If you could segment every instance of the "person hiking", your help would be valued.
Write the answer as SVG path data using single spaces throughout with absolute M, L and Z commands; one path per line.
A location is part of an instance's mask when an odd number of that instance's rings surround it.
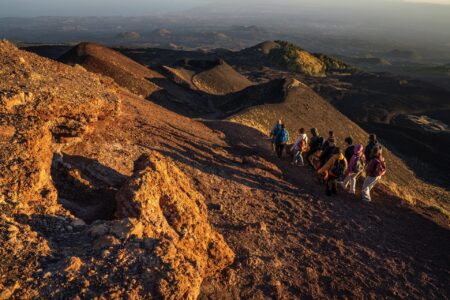
M 314 168 L 314 166 L 311 162 L 313 159 L 313 155 L 317 154 L 317 151 L 322 148 L 323 142 L 323 137 L 321 137 L 317 128 L 311 128 L 310 131 L 312 136 L 309 144 L 309 150 L 307 154 L 307 158 L 308 160 L 311 164 Z
M 308 161 L 315 171 L 316 171 L 321 168 L 321 163 L 320 158 L 323 152 L 323 150 L 319 148 L 318 150 L 317 150 L 312 154 L 308 157 Z
M 358 178 L 364 170 L 366 164 L 366 160 L 365 156 L 363 152 L 363 145 L 358 144 L 353 147 L 354 151 L 349 161 L 345 179 L 343 183 L 343 188 L 346 189 L 350 186 L 349 192 L 352 194 L 356 194 L 356 183 Z
M 373 150 L 372 158 L 369 162 L 366 169 L 366 178 L 363 185 L 362 192 L 362 200 L 365 201 L 370 202 L 371 200 L 370 192 L 379 181 L 380 181 L 381 177 L 385 175 L 386 171 L 386 164 L 383 156 L 382 155 L 382 148 L 378 144 Z
M 281 129 L 278 133 L 275 139 L 275 144 L 277 156 L 280 158 L 282 158 L 283 151 L 285 147 L 285 146 L 289 140 L 289 134 L 287 129 L 286 129 L 284 124 L 281 125 Z
M 334 134 L 333 136 L 332 131 L 329 132 L 331 133 L 329 137 L 322 148 L 323 150 L 323 152 L 320 159 L 321 161 L 321 165 L 323 166 L 332 156 L 334 152 L 337 147 L 335 141 Z
M 304 166 L 304 162 L 303 155 L 307 150 L 308 144 L 308 138 L 306 134 L 305 135 L 305 130 L 304 128 L 300 128 L 298 137 L 294 144 L 291 148 L 291 152 L 293 153 L 293 160 L 292 164 L 297 166 L 300 161 L 300 166 Z
M 378 142 L 377 138 L 375 134 L 370 134 L 369 137 L 369 141 L 367 145 L 364 150 L 364 154 L 368 162 L 369 161 L 370 161 L 372 157 L 371 158 L 374 147 L 378 144 Z
M 347 146 L 346 150 L 345 150 L 344 154 L 347 160 L 347 162 L 350 162 L 351 159 L 354 154 L 355 145 L 354 147 L 353 142 L 353 141 L 352 137 L 348 137 L 344 140 Z
M 326 180 L 326 196 L 330 196 L 337 193 L 337 180 L 344 176 L 347 169 L 347 162 L 344 155 L 341 150 L 336 146 L 333 151 L 333 155 L 326 163 L 323 167 L 318 170 L 318 174 L 325 174 Z
M 271 144 L 273 153 L 276 153 L 275 140 L 277 136 L 281 129 L 282 121 L 283 120 L 278 120 L 277 122 L 272 129 L 270 133 Z
M 325 152 L 326 150 L 330 145 L 330 143 L 335 143 L 335 140 L 334 131 L 329 130 L 329 135 L 327 139 L 323 144 L 323 148 Z

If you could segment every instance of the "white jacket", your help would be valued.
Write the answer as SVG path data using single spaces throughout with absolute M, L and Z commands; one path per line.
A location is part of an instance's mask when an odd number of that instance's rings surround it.
M 305 142 L 305 144 L 308 144 L 308 139 L 307 134 L 303 133 L 304 134 L 299 134 L 299 135 L 296 141 L 293 145 L 291 149 L 291 151 L 298 151 L 301 143 L 303 139 Z

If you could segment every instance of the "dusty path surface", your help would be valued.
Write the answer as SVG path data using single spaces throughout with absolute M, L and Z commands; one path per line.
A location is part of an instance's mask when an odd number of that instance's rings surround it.
M 381 188 L 376 191 L 374 203 L 365 204 L 343 193 L 333 198 L 325 198 L 323 189 L 308 168 L 292 168 L 287 160 L 279 161 L 272 156 L 264 138 L 256 130 L 226 122 L 207 122 L 202 124 L 172 113 L 156 105 L 124 93 L 121 117 L 100 121 L 94 131 L 85 137 L 84 141 L 69 149 L 63 156 L 82 158 L 77 166 L 82 170 L 92 169 L 92 165 L 112 173 L 119 182 L 131 174 L 132 162 L 142 153 L 152 149 L 172 158 L 181 169 L 192 178 L 194 185 L 205 197 L 208 205 L 210 221 L 215 229 L 221 232 L 236 254 L 235 262 L 221 273 L 204 281 L 200 299 L 346 298 L 377 298 L 382 295 L 389 298 L 411 298 L 446 299 L 450 297 L 449 283 L 450 273 L 450 233 L 447 219 L 430 220 L 436 215 L 422 215 L 402 205 Z
M 229 144 L 242 148 L 248 146 L 255 149 L 254 154 L 275 162 L 282 172 L 282 177 L 296 186 L 299 190 L 293 195 L 266 193 L 267 199 L 250 198 L 234 212 L 236 216 L 232 221 L 234 232 L 222 231 L 231 246 L 241 249 L 234 265 L 230 281 L 226 281 L 228 274 L 223 274 L 224 277 L 211 279 L 203 284 L 204 296 L 214 298 L 227 293 L 231 285 L 235 288 L 232 298 L 237 295 L 253 298 L 321 298 L 376 298 L 380 296 L 407 298 L 448 298 L 450 290 L 447 284 L 449 278 L 450 236 L 448 220 L 428 211 L 415 212 L 379 187 L 375 192 L 375 201 L 369 204 L 363 203 L 356 198 L 342 192 L 336 197 L 326 198 L 323 186 L 318 184 L 313 172 L 308 168 L 291 167 L 286 157 L 282 162 L 273 157 L 266 141 L 257 131 L 226 122 L 211 122 L 209 127 L 225 132 Z M 213 223 L 222 222 L 223 217 L 210 212 Z M 265 231 L 259 226 L 252 226 L 248 219 L 265 223 Z M 221 290 L 216 288 L 223 281 Z M 236 221 L 242 225 L 236 227 Z

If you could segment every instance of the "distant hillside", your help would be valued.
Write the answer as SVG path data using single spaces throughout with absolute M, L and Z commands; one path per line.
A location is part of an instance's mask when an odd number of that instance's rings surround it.
M 235 55 L 237 60 L 241 63 L 245 64 L 251 62 L 258 64 L 270 65 L 293 72 L 300 73 L 311 76 L 321 77 L 325 76 L 327 71 L 351 69 L 351 66 L 339 60 L 323 54 L 313 54 L 291 43 L 284 41 L 267 41 L 241 51 Z
M 279 46 L 271 50 L 269 54 L 269 59 L 276 64 L 286 68 L 287 70 L 297 72 L 303 73 L 307 75 L 317 76 L 321 76 L 325 75 L 326 67 L 325 63 L 318 58 L 306 51 L 288 42 L 280 41 L 275 41 Z
M 381 56 L 385 58 L 397 60 L 406 60 L 408 61 L 421 59 L 421 57 L 417 52 L 410 50 L 405 50 L 395 49 L 393 50 L 392 50 L 382 54 Z
M 314 57 L 315 56 L 324 63 L 327 71 L 340 70 L 347 70 L 352 69 L 354 68 L 350 65 L 340 60 L 324 54 L 320 53 L 314 53 Z
M 430 67 L 416 68 L 416 71 L 420 74 L 431 76 L 437 76 L 446 77 L 450 77 L 450 64 L 447 64 L 443 65 Z
M 249 79 L 242 75 L 224 61 L 220 59 L 212 61 L 206 60 L 192 60 L 186 59 L 176 63 L 172 66 L 163 66 L 167 76 L 177 83 L 185 86 L 191 89 L 203 92 L 212 95 L 224 95 L 242 90 L 253 84 Z
M 142 38 L 140 34 L 137 32 L 122 32 L 117 35 L 117 38 L 121 39 L 125 41 L 134 41 L 138 40 Z
M 343 57 L 342 60 L 344 60 L 350 64 L 361 67 L 367 67 L 386 66 L 390 66 L 391 62 L 388 60 L 384 58 L 376 57 Z
M 81 43 L 64 54 L 59 60 L 70 65 L 80 65 L 91 72 L 98 73 L 108 76 L 114 79 L 118 84 L 136 94 L 146 97 L 160 89 L 157 85 L 149 81 L 149 79 L 163 77 L 158 73 L 151 70 L 116 51 L 98 44 L 90 43 Z
M 196 74 L 192 77 L 192 82 L 198 89 L 214 95 L 224 95 L 230 93 L 239 91 L 253 84 L 252 82 L 245 77 L 234 70 L 231 66 L 224 62 L 225 61 L 220 60 L 217 65 L 209 69 L 203 71 Z

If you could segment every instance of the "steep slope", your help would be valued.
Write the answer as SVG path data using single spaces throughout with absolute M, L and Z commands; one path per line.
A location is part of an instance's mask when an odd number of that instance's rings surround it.
M 277 102 L 265 102 L 264 98 L 259 98 L 260 102 L 242 102 L 238 107 L 241 111 L 230 117 L 229 120 L 255 128 L 268 135 L 273 125 L 279 118 L 284 121 L 291 134 L 291 143 L 297 131 L 301 126 L 308 130 L 315 126 L 325 137 L 329 130 L 333 130 L 338 138 L 338 143 L 344 147 L 344 137 L 352 136 L 355 142 L 363 144 L 367 143 L 368 133 L 337 110 L 308 87 L 294 79 L 288 79 L 281 84 L 271 85 L 265 84 L 264 89 L 264 94 L 278 95 Z M 416 180 L 414 174 L 407 167 L 404 162 L 386 149 L 385 153 L 389 167 L 387 178 L 387 185 L 402 196 L 412 202 L 418 201 L 437 207 L 443 207 L 446 211 L 450 211 L 450 204 L 448 200 L 448 193 Z M 228 108 L 233 102 L 229 102 L 223 106 Z M 270 99 L 276 99 L 273 95 Z M 244 109 L 246 103 L 248 107 Z
M 161 89 L 149 80 L 155 78 L 163 78 L 160 74 L 151 70 L 144 66 L 139 64 L 116 51 L 98 44 L 90 43 L 81 43 L 60 57 L 60 61 L 72 65 L 78 64 L 90 71 L 95 73 L 99 73 L 112 78 L 120 85 L 137 94 L 146 97 Z
M 56 298 L 93 297 L 98 294 L 110 298 L 141 297 L 184 298 L 193 299 L 197 297 L 203 279 L 222 269 L 233 261 L 234 254 L 220 235 L 208 223 L 205 200 L 182 170 L 168 157 L 147 148 L 135 157 L 125 156 L 124 150 L 120 154 L 131 168 L 122 173 L 105 166 L 82 152 L 67 154 L 70 149 L 84 143 L 106 121 L 109 127 L 103 127 L 102 138 L 96 139 L 95 151 L 106 151 L 110 161 L 118 161 L 110 147 L 120 147 L 117 143 L 119 136 L 114 136 L 114 128 L 126 108 L 119 101 L 125 98 L 118 93 L 120 88 L 109 79 L 97 76 L 79 67 L 72 67 L 50 61 L 20 50 L 8 42 L 0 42 L 0 83 L 0 126 L 1 132 L 0 197 L 2 208 L 0 220 L 0 299 Z M 136 146 L 137 140 L 128 140 L 128 145 Z M 145 101 L 135 96 L 135 101 Z M 135 129 L 127 128 L 130 134 Z
M 252 82 L 242 75 L 237 72 L 229 65 L 225 62 L 221 61 L 218 65 L 208 70 L 198 73 L 192 77 L 192 81 L 198 89 L 214 95 L 223 95 L 242 90 L 253 84 Z

